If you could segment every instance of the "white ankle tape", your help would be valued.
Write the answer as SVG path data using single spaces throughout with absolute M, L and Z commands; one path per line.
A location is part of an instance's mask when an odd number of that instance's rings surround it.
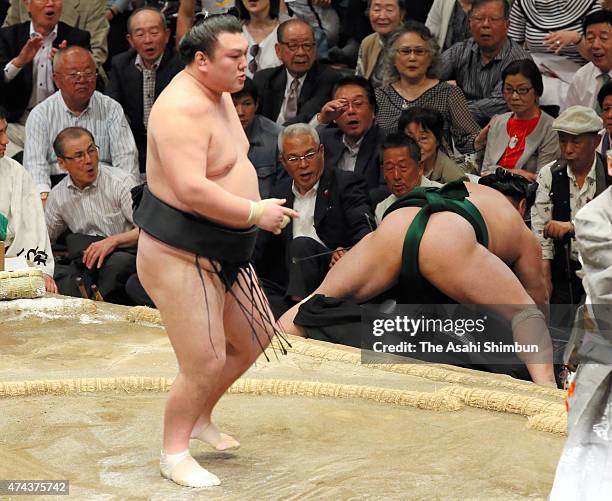
M 511 321 L 511 325 L 513 330 L 521 323 L 529 319 L 536 318 L 540 319 L 545 321 L 545 317 L 543 313 L 535 306 L 531 306 L 524 309 L 518 313 L 514 315 Z

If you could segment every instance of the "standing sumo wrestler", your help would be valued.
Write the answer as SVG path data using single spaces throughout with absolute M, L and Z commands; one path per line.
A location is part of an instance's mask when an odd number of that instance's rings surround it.
M 189 439 L 200 439 L 220 451 L 240 446 L 235 439 L 221 432 L 211 420 L 213 408 L 232 383 L 246 371 L 267 345 L 273 332 L 272 315 L 249 262 L 258 228 L 277 233 L 298 213 L 283 206 L 284 200 L 271 199 L 260 201 L 257 175 L 247 156 L 249 145 L 229 94 L 240 90 L 245 80 L 247 43 L 238 19 L 226 15 L 210 17 L 192 28 L 180 43 L 180 53 L 186 65 L 157 99 L 152 109 L 148 126 L 147 184 L 133 218 L 141 230 L 138 247 L 137 268 L 143 286 L 159 310 L 178 361 L 179 372 L 172 386 L 165 408 L 163 448 L 160 461 L 161 474 L 181 485 L 199 487 L 219 485 L 219 478 L 201 467 L 188 451 Z

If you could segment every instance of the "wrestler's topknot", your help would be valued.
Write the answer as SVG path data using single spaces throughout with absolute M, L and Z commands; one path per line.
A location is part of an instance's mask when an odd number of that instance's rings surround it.
M 200 51 L 211 58 L 214 52 L 216 43 L 220 34 L 225 33 L 242 33 L 242 26 L 240 21 L 232 15 L 226 14 L 221 15 L 210 15 L 192 27 L 191 29 L 182 39 L 179 46 L 179 52 L 183 62 L 187 65 L 193 62 L 196 52 Z

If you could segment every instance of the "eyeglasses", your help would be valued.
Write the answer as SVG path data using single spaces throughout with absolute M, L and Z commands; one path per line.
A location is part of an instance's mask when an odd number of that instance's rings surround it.
M 534 87 L 524 87 L 514 88 L 509 86 L 505 86 L 502 90 L 503 94 L 510 97 L 511 96 L 515 93 L 519 95 L 519 96 L 523 96 L 529 93 L 533 88 Z
M 297 165 L 303 160 L 309 163 L 317 156 L 320 150 L 320 146 L 314 151 L 310 151 L 301 156 L 295 155 L 291 155 L 286 158 L 286 161 L 291 165 Z
M 476 24 L 484 24 L 485 21 L 489 23 L 490 24 L 498 24 L 506 20 L 506 18 L 502 16 L 503 17 L 494 17 L 476 16 L 472 16 L 468 19 L 472 22 Z
M 397 49 L 397 52 L 403 56 L 409 56 L 413 54 L 418 57 L 421 57 L 425 55 L 429 52 L 426 48 L 420 47 L 401 47 Z
M 60 73 L 70 82 L 74 83 L 78 82 L 81 78 L 86 81 L 90 82 L 95 80 L 97 76 L 97 71 L 86 70 L 81 72 Z
M 81 151 L 76 152 L 73 156 L 60 156 L 64 159 L 78 162 L 83 162 L 87 154 L 90 158 L 99 153 L 99 147 L 96 145 L 92 145 L 85 152 Z
M 294 52 L 295 52 L 300 48 L 307 52 L 314 49 L 316 45 L 316 43 L 312 42 L 305 42 L 301 43 L 295 42 L 278 42 L 282 45 L 285 45 L 288 49 L 289 51 Z

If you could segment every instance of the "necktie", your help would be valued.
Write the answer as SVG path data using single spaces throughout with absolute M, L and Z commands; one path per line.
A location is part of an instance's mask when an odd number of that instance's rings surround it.
M 295 117 L 297 113 L 298 96 L 298 92 L 299 80 L 295 79 L 291 82 L 289 93 L 287 97 L 285 109 L 285 120 L 291 119 Z
M 248 69 L 251 75 L 254 75 L 258 68 L 257 57 L 259 53 L 260 49 L 259 44 L 255 44 L 250 47 L 249 53 L 252 58 L 249 62 L 248 65 Z

